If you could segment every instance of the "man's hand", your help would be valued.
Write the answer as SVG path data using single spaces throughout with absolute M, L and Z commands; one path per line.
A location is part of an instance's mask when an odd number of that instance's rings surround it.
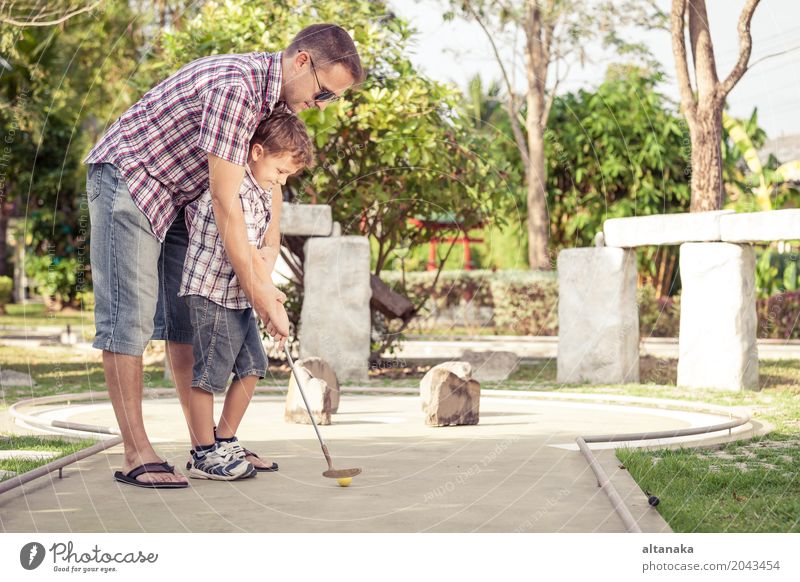
M 267 332 L 278 344 L 280 349 L 282 350 L 289 333 L 289 323 L 288 316 L 283 305 L 287 296 L 273 285 L 267 285 L 263 293 L 259 293 L 253 305 L 254 309 L 259 317 L 265 324 Z

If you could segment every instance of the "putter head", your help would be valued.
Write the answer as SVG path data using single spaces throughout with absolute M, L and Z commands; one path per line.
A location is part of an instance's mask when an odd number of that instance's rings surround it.
M 350 469 L 333 469 L 325 471 L 323 474 L 324 477 L 337 479 L 344 478 L 353 477 L 361 473 L 361 468 L 352 468 Z

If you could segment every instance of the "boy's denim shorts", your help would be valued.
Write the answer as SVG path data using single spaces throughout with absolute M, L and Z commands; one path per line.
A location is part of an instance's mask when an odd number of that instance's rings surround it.
M 265 378 L 268 361 L 252 308 L 240 309 L 231 309 L 223 307 L 204 297 L 197 295 L 189 295 L 184 298 L 188 307 L 193 332 L 193 352 L 194 360 L 192 386 L 214 393 L 220 393 L 226 390 L 232 373 L 237 380 L 249 376 L 256 376 L 260 379 Z
M 164 243 L 160 243 L 151 230 L 149 221 L 134 203 L 121 173 L 112 163 L 89 164 L 86 183 L 91 227 L 90 255 L 95 299 L 95 317 L 96 333 L 93 346 L 98 349 L 140 357 L 151 339 L 173 341 L 179 343 L 192 343 L 192 332 L 188 310 L 184 302 L 177 296 L 188 242 L 188 235 L 182 210 L 170 228 Z

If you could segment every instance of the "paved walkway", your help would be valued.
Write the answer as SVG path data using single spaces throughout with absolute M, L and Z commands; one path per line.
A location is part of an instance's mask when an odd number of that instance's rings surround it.
M 344 394 L 333 425 L 321 427 L 337 468 L 360 467 L 364 470 L 347 489 L 320 475 L 326 466 L 311 426 L 284 423 L 281 396 L 256 396 L 239 433 L 248 448 L 280 462 L 280 472 L 233 483 L 190 480 L 191 488 L 177 491 L 146 490 L 115 483 L 111 477 L 122 461 L 120 446 L 66 468 L 61 480 L 55 473 L 0 496 L 0 528 L 6 532 L 233 532 L 623 532 L 624 527 L 582 456 L 572 448 L 577 435 L 675 429 L 724 422 L 728 417 L 631 406 L 518 398 L 498 391 L 498 395 L 482 394 L 479 426 L 432 428 L 424 425 L 418 396 Z M 185 465 L 189 449 L 178 403 L 175 399 L 145 400 L 145 414 L 158 450 L 180 470 Z M 669 532 L 669 528 L 610 451 L 597 454 L 644 532 Z M 110 403 L 51 406 L 36 412 L 43 416 L 106 426 L 114 425 Z M 665 505 L 679 500 L 661 499 Z

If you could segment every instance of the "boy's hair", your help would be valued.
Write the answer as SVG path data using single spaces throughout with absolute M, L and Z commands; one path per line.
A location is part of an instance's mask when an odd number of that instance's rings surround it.
M 355 84 L 363 82 L 365 75 L 355 44 L 347 32 L 341 27 L 334 24 L 325 23 L 308 26 L 299 32 L 286 50 L 293 57 L 300 49 L 309 52 L 317 67 L 328 68 L 337 64 L 343 65 L 352 77 Z
M 289 153 L 296 163 L 305 167 L 310 167 L 313 163 L 313 148 L 304 123 L 298 117 L 283 110 L 276 110 L 259 124 L 250 141 L 250 148 L 257 143 L 263 147 L 267 155 L 278 155 Z

